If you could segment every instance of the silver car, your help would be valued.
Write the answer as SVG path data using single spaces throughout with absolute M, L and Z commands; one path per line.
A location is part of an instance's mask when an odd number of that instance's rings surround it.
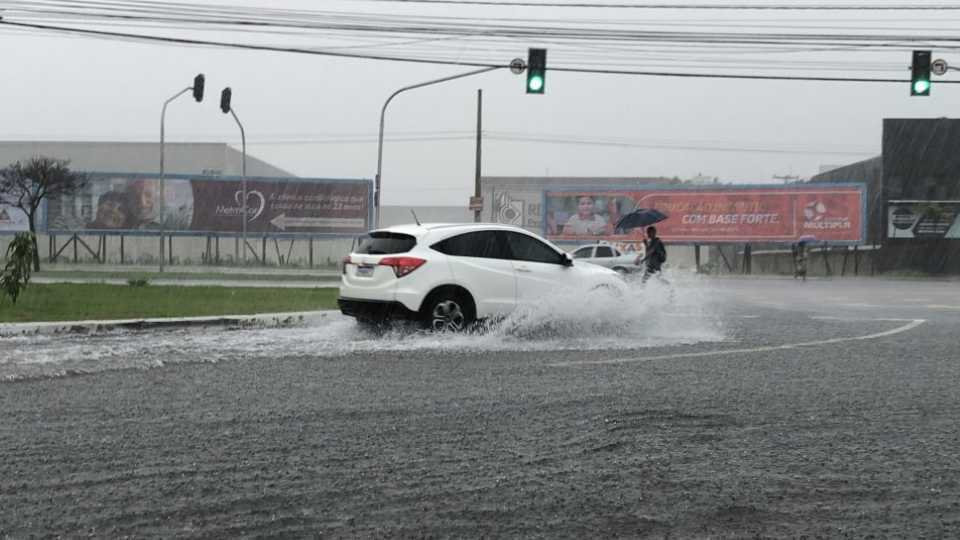
M 642 268 L 634 263 L 638 256 L 642 256 L 642 252 L 636 252 L 624 253 L 613 246 L 605 243 L 598 243 L 589 245 L 581 246 L 572 251 L 572 257 L 576 260 L 590 263 L 612 269 L 622 274 L 637 272 Z

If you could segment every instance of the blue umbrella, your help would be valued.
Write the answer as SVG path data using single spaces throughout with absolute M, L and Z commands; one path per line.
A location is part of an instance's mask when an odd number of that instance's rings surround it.
M 623 233 L 636 228 L 645 227 L 663 221 L 669 217 L 660 211 L 655 209 L 650 209 L 638 208 L 620 218 L 615 226 L 615 233 Z

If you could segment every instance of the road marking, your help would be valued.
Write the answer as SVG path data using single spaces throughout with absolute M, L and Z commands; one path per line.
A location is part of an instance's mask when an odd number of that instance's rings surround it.
M 811 319 L 818 320 L 823 320 L 846 321 L 852 322 L 869 321 L 894 322 L 911 322 L 919 319 L 905 318 L 886 318 L 864 317 L 856 317 L 824 316 L 810 316 Z
M 845 337 L 781 345 L 727 350 L 681 353 L 638 358 L 625 358 L 602 360 L 592 360 L 565 362 L 548 364 L 552 367 L 568 367 L 584 365 L 624 364 L 644 361 L 702 357 L 765 352 L 826 345 L 846 342 L 871 340 L 894 335 L 909 331 L 923 324 L 925 319 L 900 319 L 899 323 L 908 320 L 908 323 L 890 330 L 861 336 Z
M 692 317 L 701 317 L 704 315 L 696 313 L 692 314 L 682 313 L 671 313 L 664 316 L 670 318 L 676 318 L 689 319 Z M 726 315 L 725 318 L 730 319 L 756 319 L 763 318 L 759 315 Z

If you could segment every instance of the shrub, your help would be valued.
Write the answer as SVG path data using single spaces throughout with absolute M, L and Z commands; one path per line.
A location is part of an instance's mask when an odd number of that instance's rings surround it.
M 34 233 L 17 233 L 9 245 L 6 254 L 7 262 L 0 277 L 0 289 L 15 304 L 18 297 L 27 286 L 30 278 L 31 268 L 34 258 Z

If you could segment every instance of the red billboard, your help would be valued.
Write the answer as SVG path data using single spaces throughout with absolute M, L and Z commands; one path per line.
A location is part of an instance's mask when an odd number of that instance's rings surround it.
M 545 193 L 545 233 L 548 238 L 558 241 L 594 241 L 600 238 L 614 243 L 635 240 L 644 237 L 641 228 L 619 233 L 614 229 L 619 218 L 638 208 L 651 208 L 662 212 L 669 217 L 656 225 L 660 236 L 668 241 L 680 243 L 792 243 L 804 237 L 818 241 L 853 244 L 860 243 L 864 240 L 865 193 L 862 185 L 835 184 L 774 187 L 736 187 L 701 189 L 550 191 Z

